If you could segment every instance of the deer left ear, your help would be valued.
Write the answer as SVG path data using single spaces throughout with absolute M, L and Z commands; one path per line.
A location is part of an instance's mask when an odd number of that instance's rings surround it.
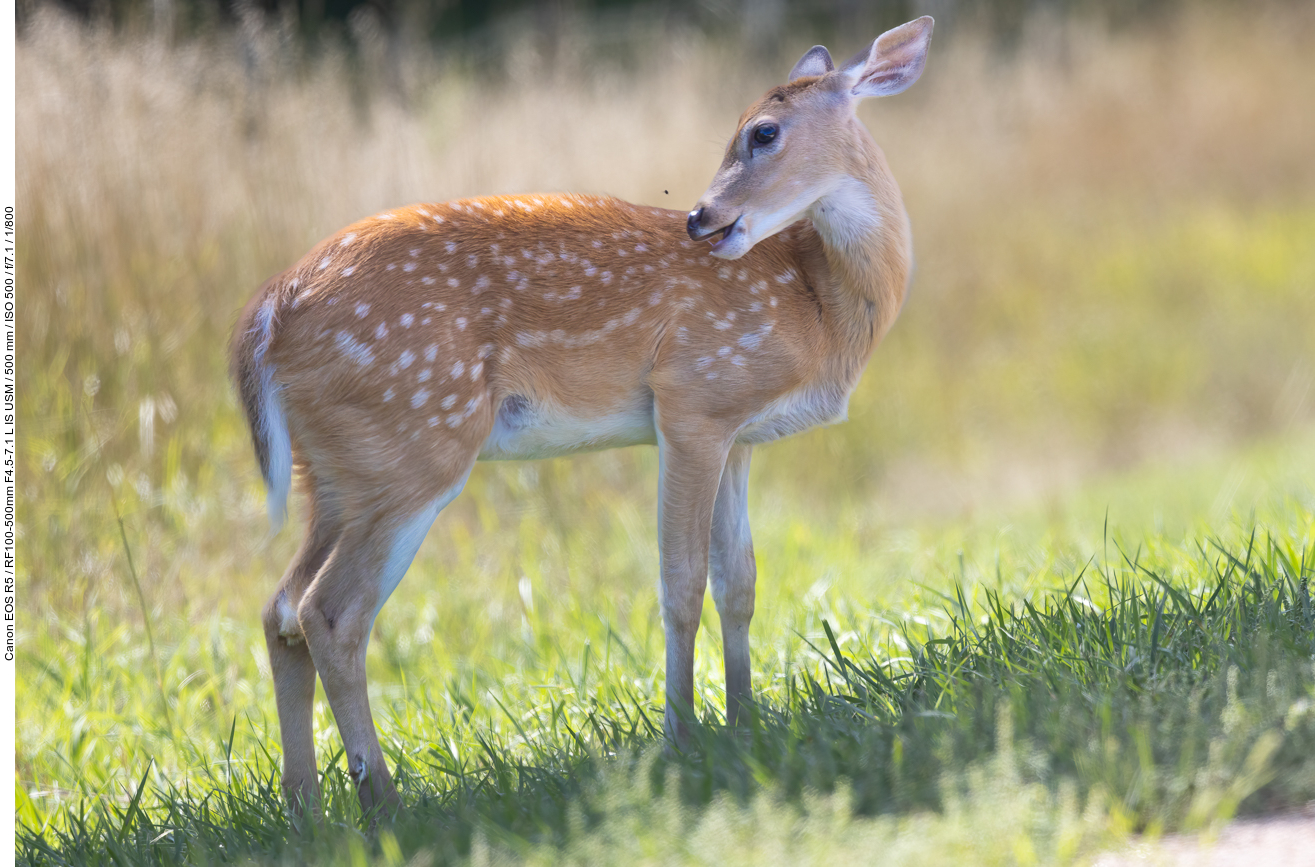
M 852 94 L 859 98 L 887 96 L 902 92 L 918 80 L 924 67 L 934 23 L 930 16 L 924 16 L 881 34 L 866 52 L 858 52 L 841 70 L 853 79 Z
M 799 78 L 807 76 L 822 76 L 834 69 L 833 61 L 828 51 L 824 46 L 816 45 L 804 54 L 791 71 L 789 78 L 791 82 Z

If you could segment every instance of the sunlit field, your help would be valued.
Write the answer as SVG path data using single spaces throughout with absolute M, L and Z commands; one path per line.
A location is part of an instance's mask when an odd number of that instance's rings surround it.
M 849 422 L 756 450 L 749 492 L 759 579 L 752 643 L 758 714 L 744 732 L 724 730 L 719 625 L 708 599 L 695 674 L 702 725 L 688 757 L 661 754 L 662 634 L 657 598 L 654 449 L 477 468 L 462 496 L 444 512 L 376 625 L 369 658 L 371 704 L 408 810 L 371 833 L 347 785 L 336 726 L 320 693 L 315 720 L 327 815 L 297 835 L 278 795 L 279 737 L 259 611 L 300 540 L 298 515 L 272 536 L 248 436 L 227 376 L 227 341 L 238 311 L 261 283 L 343 224 L 398 204 L 488 193 L 577 190 L 685 211 L 707 186 L 742 108 L 786 75 L 810 36 L 773 53 L 676 27 L 573 31 L 552 51 L 528 34 L 495 58 L 357 35 L 353 48 L 306 49 L 257 24 L 178 45 L 86 28 L 42 11 L 18 41 L 21 604 L 17 733 L 18 857 L 26 863 L 849 863 L 1074 863 L 1135 833 L 1212 827 L 1238 814 L 1282 810 L 1315 799 L 1315 619 L 1307 585 L 1315 569 L 1315 112 L 1315 16 L 1300 6 L 1192 11 L 1114 30 L 1088 20 L 1036 20 L 1005 46 L 964 25 L 938 32 L 923 79 L 907 93 L 860 110 L 904 190 L 918 259 L 911 297 L 852 400 Z M 875 32 L 829 47 L 846 57 Z

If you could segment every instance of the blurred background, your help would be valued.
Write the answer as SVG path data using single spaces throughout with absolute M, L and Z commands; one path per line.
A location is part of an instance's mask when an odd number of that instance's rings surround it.
M 889 583 L 864 585 L 871 573 L 919 578 L 919 567 L 877 568 L 869 555 L 900 545 L 912 527 L 949 524 L 1010 503 L 1040 508 L 1111 474 L 1215 459 L 1271 441 L 1315 438 L 1315 5 L 1308 2 L 955 0 L 916 2 L 516 2 L 133 0 L 17 2 L 19 303 L 20 566 L 32 678 L 63 653 L 144 665 L 141 623 L 154 619 L 168 678 L 191 683 L 224 735 L 233 713 L 256 706 L 272 715 L 256 616 L 301 530 L 268 536 L 260 480 L 227 374 L 227 343 L 238 311 L 259 286 L 341 225 L 398 204 L 484 194 L 573 189 L 686 211 L 710 181 L 739 114 L 817 41 L 846 58 L 888 28 L 925 12 L 938 20 L 926 73 L 907 94 L 865 104 L 859 113 L 886 152 L 911 216 L 918 265 L 909 302 L 853 397 L 849 423 L 756 450 L 752 492 L 764 586 L 795 588 L 774 606 L 819 605 L 838 568 L 855 582 L 842 595 L 880 610 Z M 437 672 L 570 612 L 605 610 L 656 649 L 655 455 L 643 448 L 567 460 L 480 467 L 431 535 L 411 576 L 381 620 L 388 665 L 428 654 Z M 42 697 L 20 727 L 20 754 L 72 757 L 59 775 L 94 753 L 63 715 L 72 674 Z M 1099 536 L 1099 506 L 1083 520 Z
M 182 593 L 181 570 L 246 571 L 231 539 L 261 538 L 258 480 L 225 372 L 227 340 L 237 311 L 258 286 L 340 225 L 399 203 L 531 190 L 585 190 L 685 211 L 707 185 L 740 112 L 817 40 L 844 58 L 884 29 L 926 11 L 939 16 L 933 50 L 923 80 L 900 98 L 866 103 L 861 112 L 899 179 L 913 223 L 918 273 L 901 321 L 877 353 L 844 425 L 764 449 L 758 476 L 803 500 L 858 498 L 905 513 L 961 514 L 986 497 L 1035 497 L 1108 469 L 1176 458 L 1308 424 L 1315 413 L 1315 62 L 1315 8 L 1308 3 L 1044 2 L 612 2 L 188 2 L 181 0 L 19 2 L 17 149 L 23 274 L 21 408 L 25 558 L 42 600 L 57 607 L 113 588 L 118 533 L 105 531 L 107 483 L 151 540 L 146 569 L 166 594 Z M 475 477 L 522 510 L 543 507 L 558 473 L 586 500 L 598 484 L 651 497 L 642 458 L 621 454 L 534 468 L 490 468 Z

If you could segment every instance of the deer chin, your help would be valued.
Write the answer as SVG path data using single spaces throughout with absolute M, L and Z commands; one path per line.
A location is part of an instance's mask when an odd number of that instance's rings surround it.
M 713 243 L 709 252 L 714 257 L 729 260 L 735 260 L 746 254 L 752 247 L 754 243 L 741 216 L 721 232 L 721 238 Z

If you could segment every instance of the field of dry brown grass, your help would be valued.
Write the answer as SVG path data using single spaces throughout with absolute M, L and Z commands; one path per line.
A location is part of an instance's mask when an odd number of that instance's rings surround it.
M 28 572 L 51 601 L 83 599 L 117 554 L 104 507 L 107 474 L 150 540 L 147 573 L 176 575 L 179 558 L 212 564 L 201 572 L 223 575 L 254 554 L 230 542 L 261 535 L 254 473 L 225 373 L 224 347 L 237 310 L 257 285 L 342 224 L 398 203 L 498 192 L 581 189 L 684 210 L 701 194 L 742 107 L 783 74 L 807 38 L 774 59 L 678 30 L 635 41 L 632 53 L 594 57 L 585 31 L 548 66 L 525 39 L 493 73 L 448 53 L 301 52 L 275 32 L 249 28 L 178 46 L 89 30 L 43 13 L 20 38 L 18 126 L 20 265 L 30 288 L 21 309 L 25 531 L 36 544 Z M 962 31 L 935 45 L 925 77 L 908 95 L 863 106 L 863 117 L 887 152 L 912 216 L 918 267 L 910 302 L 852 403 L 851 424 L 775 446 L 757 473 L 792 496 L 823 503 L 855 496 L 917 513 L 954 514 L 1002 491 L 1031 496 L 1101 471 L 1279 432 L 1312 418 L 1315 356 L 1315 114 L 1304 109 L 1315 89 L 1315 16 L 1308 7 L 1271 5 L 1254 12 L 1219 5 L 1118 33 L 1080 22 L 1035 22 L 1009 51 Z M 632 490 L 645 478 L 629 456 L 608 455 L 573 464 L 563 497 L 600 485 Z M 543 483 L 526 490 L 498 469 L 475 477 L 498 503 L 554 496 Z

